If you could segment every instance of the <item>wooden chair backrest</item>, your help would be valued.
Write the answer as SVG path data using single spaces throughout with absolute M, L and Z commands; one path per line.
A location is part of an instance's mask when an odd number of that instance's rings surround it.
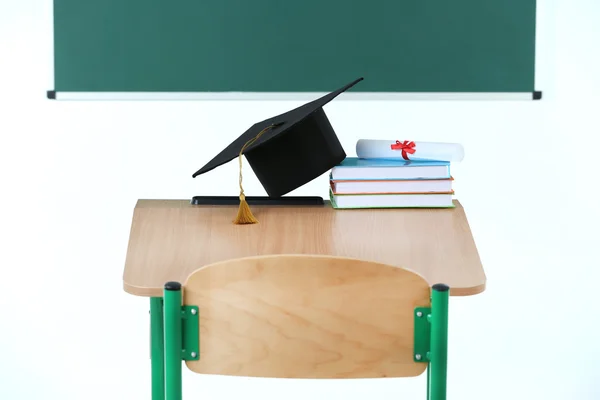
M 236 259 L 205 266 L 192 273 L 183 287 L 183 301 L 185 305 L 198 305 L 200 312 L 200 360 L 186 362 L 189 369 L 197 373 L 257 377 L 298 378 L 358 378 L 415 376 L 423 373 L 427 365 L 413 360 L 414 326 L 414 307 L 430 307 L 430 285 L 419 275 L 406 269 L 372 262 L 337 257 L 302 255 L 277 255 Z

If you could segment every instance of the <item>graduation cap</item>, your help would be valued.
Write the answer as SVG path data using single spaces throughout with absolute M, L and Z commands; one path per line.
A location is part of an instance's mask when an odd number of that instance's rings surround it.
M 242 156 L 243 154 L 270 198 L 278 198 L 311 181 L 340 163 L 345 159 L 346 155 L 322 107 L 363 79 L 359 78 L 343 87 L 320 98 L 287 112 L 255 124 L 240 136 L 204 166 L 193 174 L 193 178 L 210 171 L 238 157 L 240 165 L 240 208 L 235 223 L 241 224 L 257 222 L 248 207 L 242 186 Z

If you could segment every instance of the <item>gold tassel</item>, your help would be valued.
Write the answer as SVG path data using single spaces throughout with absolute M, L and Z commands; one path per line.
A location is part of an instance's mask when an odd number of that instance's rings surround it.
M 240 205 L 238 211 L 237 217 L 234 221 L 234 224 L 255 224 L 259 222 L 254 216 L 251 211 L 247 202 L 244 195 L 242 193 L 240 196 Z
M 259 221 L 254 217 L 246 200 L 244 192 L 242 185 L 242 161 L 243 153 L 247 147 L 254 143 L 257 140 L 266 132 L 274 126 L 274 124 L 263 129 L 257 136 L 250 140 L 244 145 L 240 151 L 239 156 L 239 175 L 240 197 L 240 204 L 237 216 L 233 222 L 238 225 L 249 224 L 255 224 Z

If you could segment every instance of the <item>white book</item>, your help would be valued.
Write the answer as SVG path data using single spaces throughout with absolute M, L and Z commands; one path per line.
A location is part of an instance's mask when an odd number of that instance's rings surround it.
M 331 180 L 331 186 L 334 194 L 373 194 L 388 193 L 392 194 L 397 193 L 447 193 L 452 192 L 452 178 L 447 179 L 424 180 L 336 180 L 338 181 Z
M 337 195 L 330 191 L 330 199 L 333 208 L 340 209 L 365 208 L 450 208 L 454 207 L 453 200 L 453 193 L 443 194 L 372 194 L 350 195 Z

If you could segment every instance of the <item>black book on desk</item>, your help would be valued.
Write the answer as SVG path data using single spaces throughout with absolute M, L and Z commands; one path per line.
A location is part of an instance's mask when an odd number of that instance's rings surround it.
M 244 198 L 250 206 L 256 205 L 281 206 L 320 206 L 324 205 L 324 201 L 322 197 L 316 196 L 281 197 L 275 198 L 264 196 L 249 196 Z M 239 196 L 194 196 L 191 201 L 191 205 L 226 205 L 237 206 L 240 202 Z

